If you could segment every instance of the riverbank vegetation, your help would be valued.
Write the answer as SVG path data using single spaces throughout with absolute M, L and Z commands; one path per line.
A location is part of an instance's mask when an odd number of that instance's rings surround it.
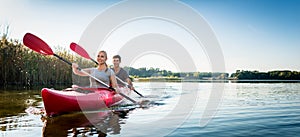
M 130 67 L 124 67 L 125 71 L 126 69 L 132 77 L 134 79 L 141 81 L 181 81 L 200 80 L 224 80 L 228 79 L 229 74 L 228 73 L 214 72 L 173 72 L 165 70 L 161 70 L 158 68 L 138 68 L 138 69 Z
M 266 72 L 252 71 L 237 70 L 236 73 L 232 73 L 229 79 L 236 80 L 300 80 L 300 72 L 296 71 L 285 70 L 279 71 L 280 70 Z
M 29 89 L 35 87 L 55 87 L 68 85 L 72 85 L 72 74 L 71 67 L 56 58 L 52 56 L 44 56 L 37 53 L 29 49 L 23 45 L 20 41 L 7 38 L 7 35 L 1 36 L 0 47 L 0 87 L 4 88 L 23 89 Z M 64 58 L 72 62 L 79 62 L 83 66 L 93 66 L 88 61 L 84 61 L 81 57 L 73 56 L 68 50 L 61 48 L 55 47 L 55 53 Z M 78 81 L 80 80 L 76 77 L 73 77 L 73 80 Z

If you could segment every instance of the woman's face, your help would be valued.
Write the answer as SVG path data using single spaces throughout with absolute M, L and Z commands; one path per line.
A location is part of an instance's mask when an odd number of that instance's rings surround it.
M 97 58 L 97 60 L 100 65 L 105 63 L 107 59 L 106 54 L 103 52 L 99 52 Z

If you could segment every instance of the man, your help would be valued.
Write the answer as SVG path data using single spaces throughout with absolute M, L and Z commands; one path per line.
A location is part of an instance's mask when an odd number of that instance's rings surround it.
M 117 75 L 117 80 L 118 84 L 124 85 L 124 83 L 122 82 L 127 82 L 129 86 L 130 89 L 133 90 L 134 90 L 133 84 L 132 83 L 129 77 L 129 74 L 122 68 L 120 66 L 121 61 L 121 57 L 119 55 L 115 55 L 114 57 L 113 55 L 113 61 L 114 67 L 112 68 L 115 73 L 116 77 Z M 122 81 L 118 80 L 121 79 Z

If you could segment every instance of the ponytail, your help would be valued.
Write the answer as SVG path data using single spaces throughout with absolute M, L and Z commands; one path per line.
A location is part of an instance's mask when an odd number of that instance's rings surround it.
M 107 72 L 108 68 L 108 66 L 106 62 L 105 61 L 105 65 L 106 67 L 105 72 Z

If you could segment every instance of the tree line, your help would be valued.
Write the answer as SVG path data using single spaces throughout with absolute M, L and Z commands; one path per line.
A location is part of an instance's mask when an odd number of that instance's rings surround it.
M 125 70 L 134 78 L 138 78 L 157 77 L 169 77 L 185 79 L 223 79 L 227 79 L 229 75 L 228 73 L 216 72 L 173 72 L 165 70 L 161 70 L 158 68 L 144 68 L 146 67 L 135 69 L 137 68 L 128 67 L 124 67 Z
M 230 79 L 239 80 L 243 80 L 247 79 L 251 80 L 255 79 L 262 80 L 300 80 L 300 72 L 296 71 L 285 70 L 279 71 L 280 70 L 266 72 L 252 71 L 237 70 L 236 73 L 232 73 L 230 77 Z

